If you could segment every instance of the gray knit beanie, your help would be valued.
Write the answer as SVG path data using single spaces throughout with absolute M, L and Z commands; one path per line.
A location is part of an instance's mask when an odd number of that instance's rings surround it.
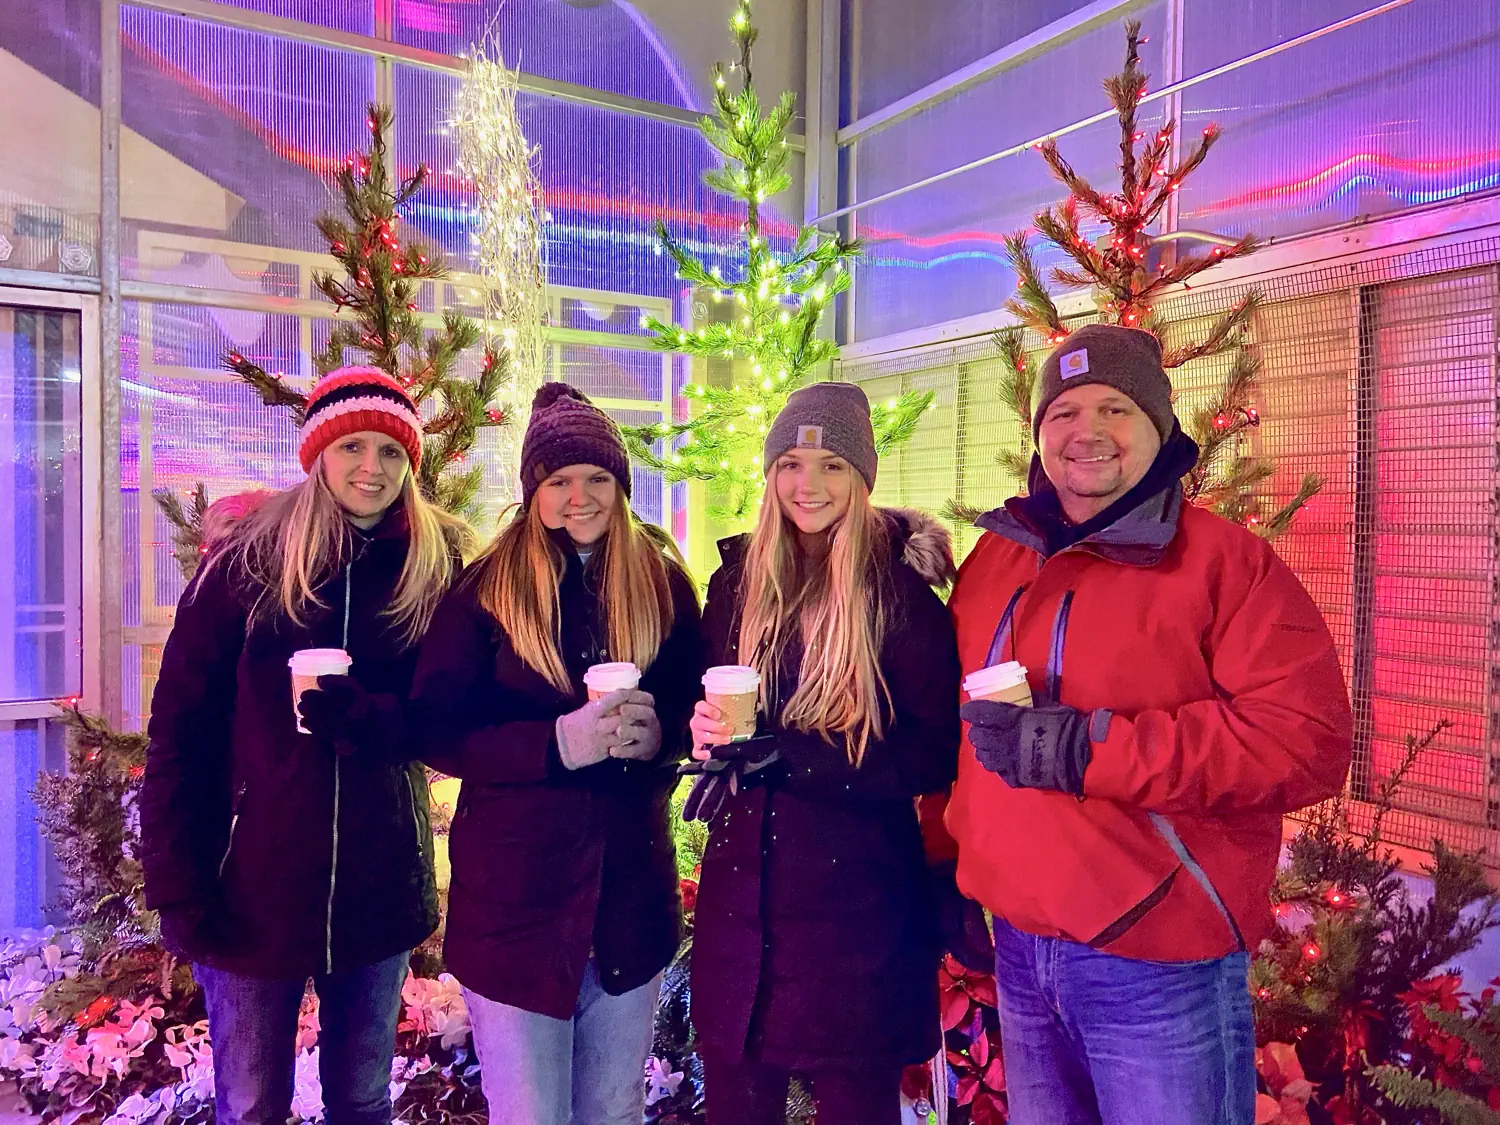
M 849 383 L 824 382 L 810 385 L 793 392 L 769 429 L 763 449 L 763 466 L 767 473 L 778 458 L 793 448 L 817 449 L 833 453 L 849 462 L 861 475 L 870 489 L 874 490 L 878 463 L 868 398 L 859 386 Z
M 524 504 L 528 505 L 537 487 L 551 474 L 569 466 L 583 464 L 594 465 L 607 470 L 614 476 L 628 499 L 631 491 L 631 475 L 627 450 L 616 423 L 590 401 L 583 392 L 564 382 L 546 382 L 537 390 L 521 450 L 520 475 Z
M 1039 436 L 1041 424 L 1050 405 L 1066 390 L 1083 385 L 1108 385 L 1132 399 L 1153 422 L 1163 442 L 1170 436 L 1176 422 L 1171 400 L 1171 386 L 1162 364 L 1162 346 L 1152 334 L 1143 330 L 1104 324 L 1091 324 L 1075 330 L 1049 355 L 1043 366 L 1033 416 L 1034 436 Z

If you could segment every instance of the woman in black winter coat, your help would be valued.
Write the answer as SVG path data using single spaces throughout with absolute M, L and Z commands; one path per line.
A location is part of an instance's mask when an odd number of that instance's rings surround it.
M 215 1060 L 216 1114 L 220 1125 L 283 1125 L 291 1111 L 298 1009 L 311 976 L 321 1000 L 320 1068 L 329 1125 L 376 1125 L 390 1120 L 389 1075 L 408 952 L 433 932 L 438 918 L 425 772 L 405 749 L 402 718 L 419 640 L 459 564 L 469 528 L 421 499 L 412 478 L 421 454 L 421 427 L 412 400 L 395 380 L 375 369 L 345 368 L 323 377 L 309 397 L 299 456 L 309 478 L 296 488 L 264 498 L 210 552 L 180 602 L 153 699 L 140 811 L 146 903 L 160 912 L 163 939 L 190 961 L 205 991 Z M 300 699 L 304 733 L 298 732 L 289 659 L 298 649 L 343 649 L 352 660 L 347 676 L 326 676 Z
M 452 870 L 444 958 L 464 989 L 492 1125 L 640 1125 L 644 1095 L 643 1075 L 660 975 L 678 945 L 679 903 L 668 807 L 700 674 L 701 632 L 696 594 L 667 535 L 636 520 L 628 505 L 631 477 L 624 443 L 610 418 L 567 384 L 548 383 L 538 392 L 521 453 L 522 508 L 484 556 L 471 566 L 442 605 L 422 649 L 411 706 L 429 764 L 463 780 L 449 841 Z M 640 684 L 591 699 L 584 675 L 592 665 L 624 662 L 640 669 Z
M 689 801 L 689 812 L 712 820 L 697 903 L 692 964 L 692 1015 L 702 1049 L 709 1125 L 769 1125 L 781 1122 L 790 1075 L 809 1082 L 821 1125 L 878 1125 L 898 1121 L 900 1068 L 932 1057 L 939 1045 L 937 891 L 929 877 L 913 798 L 948 788 L 957 770 L 959 666 L 950 615 L 931 587 L 952 577 L 947 533 L 925 517 L 871 507 L 876 460 L 868 403 L 854 385 L 827 383 L 795 391 L 769 431 L 764 456 L 769 485 L 754 534 L 720 544 L 725 563 L 710 582 L 704 625 L 712 663 L 752 665 L 761 675 L 760 735 L 734 744 L 715 706 L 701 702 L 692 721 L 694 757 L 707 770 Z

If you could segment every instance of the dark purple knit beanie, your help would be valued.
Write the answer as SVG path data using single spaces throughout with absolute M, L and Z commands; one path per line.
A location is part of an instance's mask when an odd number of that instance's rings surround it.
M 614 476 L 628 499 L 631 489 L 631 475 L 627 450 L 616 423 L 590 401 L 582 391 L 564 382 L 547 382 L 536 391 L 521 452 L 520 469 L 523 503 L 528 506 L 537 487 L 550 475 L 569 466 L 581 464 L 595 465 L 608 471 Z

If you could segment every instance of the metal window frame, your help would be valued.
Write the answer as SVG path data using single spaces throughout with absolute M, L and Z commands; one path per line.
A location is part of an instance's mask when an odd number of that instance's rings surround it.
M 210 0 L 124 0 L 130 6 L 313 45 L 373 56 L 377 59 L 377 97 L 389 96 L 389 88 L 382 92 L 379 73 L 399 63 L 459 76 L 467 74 L 468 60 L 395 42 L 393 38 L 393 0 L 375 0 L 375 35 L 369 36 L 243 9 Z M 518 85 L 525 93 L 696 129 L 702 113 L 646 99 L 599 90 L 586 85 L 549 78 L 521 71 Z M 802 134 L 788 134 L 788 146 L 802 152 L 805 143 Z
M 877 110 L 859 117 L 838 131 L 837 139 L 839 147 L 846 147 L 911 118 L 988 81 L 998 75 L 1043 55 L 1154 1 L 1150 0 L 1097 0 L 993 51 L 976 61 L 958 69 Z
M 79 314 L 80 378 L 79 420 L 81 485 L 80 554 L 82 649 L 82 705 L 93 710 L 102 707 L 104 677 L 109 664 L 103 645 L 104 577 L 109 571 L 107 551 L 101 531 L 106 498 L 103 447 L 100 438 L 103 396 L 100 348 L 100 299 L 93 295 L 0 285 L 0 306 L 21 306 Z M 0 701 L 0 722 L 56 717 L 57 705 L 52 700 Z
M 1141 104 L 1179 97 L 1183 91 L 1410 4 L 1414 0 L 1387 0 L 1378 5 L 1187 78 L 1181 78 L 1147 94 Z M 1049 139 L 1057 139 L 1115 117 L 1115 111 L 1110 108 L 987 155 L 869 198 L 847 202 L 837 210 L 818 215 L 817 222 L 827 222 L 911 193 L 1026 151 Z M 947 99 L 945 80 L 939 80 L 937 93 L 903 113 L 903 119 Z M 1182 6 L 1171 5 L 1180 21 Z M 851 131 L 861 124 L 857 121 L 848 127 Z M 870 136 L 870 130 L 864 130 L 861 135 Z

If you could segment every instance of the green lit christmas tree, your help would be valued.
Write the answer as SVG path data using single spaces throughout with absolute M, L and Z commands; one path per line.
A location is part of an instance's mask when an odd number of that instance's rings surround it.
M 730 271 L 707 266 L 658 223 L 658 237 L 682 281 L 734 301 L 733 318 L 692 331 L 649 316 L 642 319 L 661 349 L 704 359 L 742 360 L 736 377 L 728 387 L 693 383 L 684 388 L 691 418 L 625 428 L 632 455 L 640 464 L 662 471 L 668 481 L 708 481 L 718 502 L 710 506 L 714 517 L 730 525 L 743 522 L 754 510 L 764 483 L 760 455 L 764 434 L 790 394 L 837 354 L 837 345 L 817 332 L 825 311 L 849 285 L 849 265 L 859 252 L 858 243 L 803 226 L 788 252 L 776 253 L 762 229 L 762 206 L 790 186 L 788 128 L 795 113 L 795 96 L 788 91 L 766 111 L 753 86 L 752 49 L 758 35 L 747 0 L 738 0 L 730 25 L 739 58 L 728 70 L 715 66 L 715 115 L 702 118 L 700 131 L 724 162 L 704 175 L 708 187 L 745 205 L 739 266 Z M 882 453 L 908 438 L 933 397 L 930 393 L 912 393 L 873 408 L 877 447 Z M 740 88 L 732 93 L 730 73 Z
M 1062 343 L 1070 334 L 1047 285 L 1091 290 L 1102 321 L 1151 331 L 1162 342 L 1163 362 L 1169 373 L 1194 360 L 1228 355 L 1229 371 L 1211 399 L 1186 417 L 1184 427 L 1201 449 L 1200 462 L 1183 481 L 1186 497 L 1271 539 L 1287 529 L 1296 513 L 1322 487 L 1320 478 L 1308 474 L 1286 503 L 1268 507 L 1259 489 L 1277 471 L 1274 462 L 1248 453 L 1244 444 L 1262 419 L 1254 400 L 1261 360 L 1248 335 L 1260 297 L 1253 290 L 1217 314 L 1202 333 L 1190 339 L 1176 326 L 1163 323 L 1154 312 L 1157 300 L 1217 263 L 1252 252 L 1259 241 L 1251 234 L 1199 254 L 1166 251 L 1152 268 L 1152 228 L 1186 179 L 1201 165 L 1221 133 L 1210 124 L 1179 161 L 1171 161 L 1177 121 L 1169 119 L 1146 141 L 1136 117 L 1149 80 L 1139 66 L 1140 22 L 1129 21 L 1124 69 L 1103 84 L 1117 113 L 1120 131 L 1120 191 L 1104 193 L 1083 179 L 1049 139 L 1039 149 L 1051 172 L 1070 192 L 1066 199 L 1035 214 L 1035 230 L 1070 261 L 1053 267 L 1045 280 L 1026 230 L 1006 237 L 1006 256 L 1018 276 L 1016 293 L 1004 306 L 1023 326 L 998 331 L 993 338 L 1007 366 L 999 389 L 1002 402 L 1021 424 L 1023 447 L 1002 452 L 996 462 L 1025 484 L 1032 453 L 1032 403 L 1039 372 L 1038 355 L 1027 347 L 1025 329 L 1032 329 L 1048 349 Z M 953 502 L 945 513 L 954 520 L 971 523 L 981 510 Z M 1084 231 L 1085 223 L 1104 228 L 1101 238 Z

